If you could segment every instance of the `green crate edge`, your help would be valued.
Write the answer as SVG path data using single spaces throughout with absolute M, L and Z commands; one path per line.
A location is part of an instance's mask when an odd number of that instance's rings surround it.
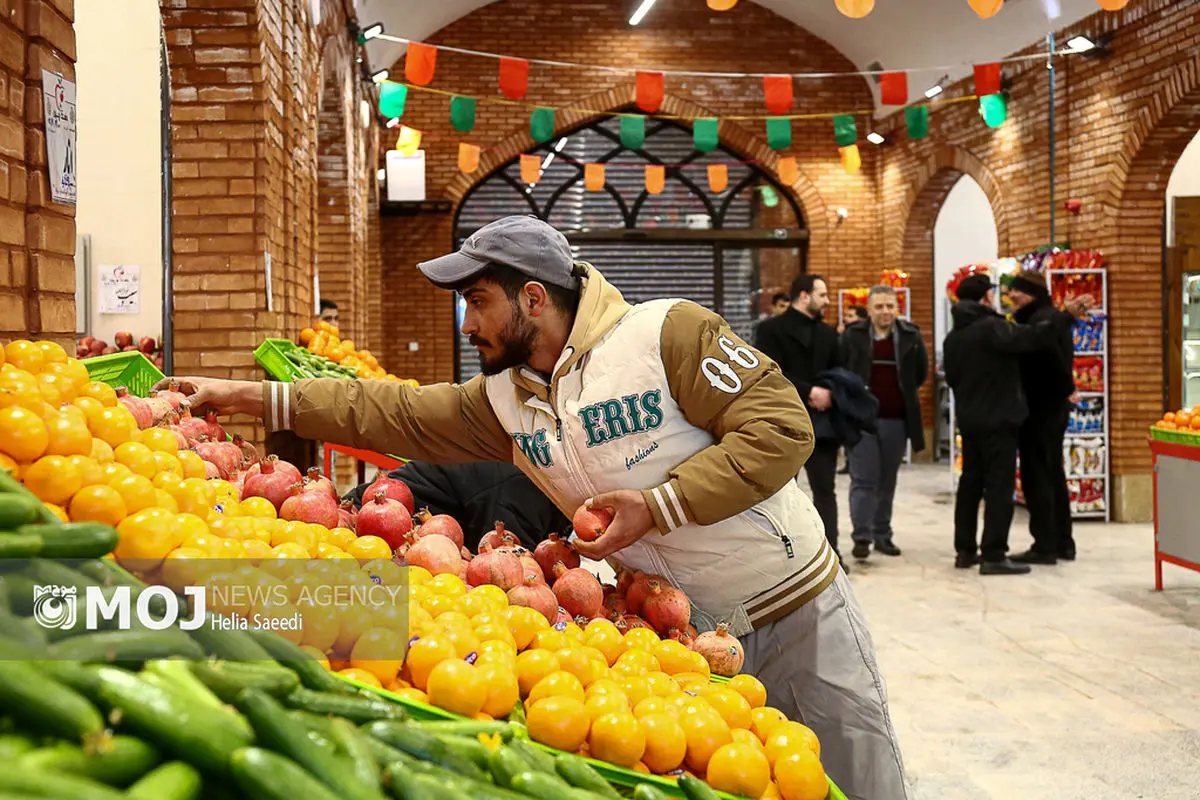
M 145 397 L 154 385 L 165 377 L 143 353 L 130 351 L 94 357 L 81 360 L 92 379 L 115 387 L 125 387 L 134 395 Z
M 612 784 L 631 789 L 640 783 L 649 783 L 672 797 L 687 798 L 675 783 L 665 778 L 615 766 L 592 758 L 584 758 L 587 762 Z M 382 696 L 406 708 L 416 720 L 456 720 L 465 718 L 431 705 L 412 700 L 376 686 L 338 674 L 339 678 L 359 688 Z M 848 800 L 844 794 L 828 775 L 829 791 L 826 800 Z M 531 743 L 551 754 L 557 754 L 561 751 L 536 742 Z M 717 791 L 718 797 L 728 800 L 743 800 L 737 796 Z
M 1171 431 L 1152 427 L 1150 430 L 1150 436 L 1153 440 L 1192 446 L 1200 446 L 1200 434 L 1186 433 L 1178 431 Z
M 299 373 L 286 357 L 283 352 L 297 347 L 292 341 L 284 339 L 266 338 L 253 352 L 255 359 L 271 377 L 284 382 L 292 382 L 298 377 L 302 378 L 307 377 Z

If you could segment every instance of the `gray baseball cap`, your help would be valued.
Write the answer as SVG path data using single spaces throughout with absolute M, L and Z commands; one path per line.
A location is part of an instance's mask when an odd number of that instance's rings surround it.
M 476 275 L 493 264 L 505 265 L 525 274 L 532 279 L 570 289 L 579 288 L 579 279 L 572 274 L 574 260 L 566 237 L 547 223 L 531 215 L 507 216 L 483 226 L 468 237 L 458 251 L 418 264 L 418 268 L 433 283 L 444 288 L 451 288 Z

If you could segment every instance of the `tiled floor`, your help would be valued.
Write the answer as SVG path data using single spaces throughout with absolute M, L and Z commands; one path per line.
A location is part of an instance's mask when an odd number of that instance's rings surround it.
M 852 583 L 871 624 L 915 800 L 1124 800 L 1128 798 L 1200 799 L 1200 575 L 1167 565 L 1163 593 L 1153 592 L 1152 525 L 1077 524 L 1079 561 L 1035 569 L 1030 576 L 980 578 L 978 571 L 952 568 L 952 504 L 947 466 L 906 466 L 900 480 L 894 522 L 901 558 L 874 556 L 864 564 L 852 563 Z M 840 476 L 843 552 L 849 555 L 848 478 Z M 1028 546 L 1027 517 L 1018 509 L 1010 542 L 1014 551 Z

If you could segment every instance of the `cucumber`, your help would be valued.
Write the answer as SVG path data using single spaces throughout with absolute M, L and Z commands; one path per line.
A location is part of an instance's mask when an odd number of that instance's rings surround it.
M 508 742 L 513 738 L 514 728 L 508 723 L 504 721 L 464 720 L 432 720 L 430 721 L 414 721 L 410 724 L 439 736 L 464 736 L 473 738 L 480 734 L 490 735 L 495 734 L 500 734 L 503 741 Z
M 125 787 L 137 780 L 157 765 L 161 760 L 158 752 L 154 747 L 140 739 L 121 735 L 112 737 L 88 751 L 76 745 L 61 744 L 28 753 L 20 759 L 19 766 L 43 771 L 52 774 L 76 775 L 115 787 Z
M 95 737 L 104 730 L 104 722 L 98 710 L 84 697 L 72 689 L 42 674 L 29 663 L 14 661 L 0 661 L 0 707 L 13 716 L 23 725 L 72 741 Z
M 227 705 L 193 674 L 190 663 L 179 659 L 156 659 L 145 663 L 141 677 L 146 680 L 151 674 L 162 678 L 172 689 L 186 695 L 200 704 L 222 711 L 226 710 Z
M 248 631 L 253 640 L 268 654 L 266 658 L 278 660 L 282 665 L 296 673 L 304 687 L 312 690 L 349 695 L 356 695 L 357 691 L 352 685 L 336 677 L 293 643 L 269 631 L 263 630 Z
M 0 609 L 0 637 L 10 640 L 13 644 L 19 644 L 27 647 L 34 651 L 45 649 L 46 641 L 42 627 L 30 618 L 19 618 L 6 609 Z M 0 588 L 1 593 L 4 588 Z
M 100 682 L 99 677 L 94 670 L 87 667 L 78 662 L 55 660 L 41 660 L 34 663 L 35 668 L 79 693 L 93 702 L 99 702 L 99 692 Z
M 491 750 L 488 756 L 488 764 L 489 770 L 496 784 L 505 788 L 512 788 L 513 779 L 518 775 L 531 769 L 529 762 L 511 747 L 501 747 Z
M 334 739 L 332 724 L 333 718 L 295 709 L 287 711 L 289 717 L 302 726 L 330 741 Z
M 155 631 L 104 631 L 79 635 L 58 642 L 53 648 L 57 658 L 91 662 L 139 662 L 176 656 L 201 660 L 205 655 L 203 649 L 182 630 L 169 628 Z
M 367 734 L 410 755 L 446 768 L 455 773 L 477 780 L 486 781 L 488 776 L 474 761 L 458 753 L 450 752 L 442 740 L 431 734 L 407 724 L 391 721 L 376 721 L 367 724 L 364 729 Z
M 508 745 L 525 759 L 533 769 L 552 775 L 557 775 L 557 771 L 554 756 L 525 739 L 515 737 Z
M 208 614 L 204 625 L 190 633 L 193 639 L 203 647 L 206 653 L 227 661 L 246 662 L 261 662 L 265 663 L 274 661 L 273 656 L 256 641 L 247 631 L 233 630 L 223 630 L 212 625 L 213 614 Z M 274 636 L 282 641 L 281 637 L 268 634 Z
M 357 724 L 361 724 L 377 720 L 403 721 L 407 715 L 402 707 L 389 701 L 358 696 L 354 697 L 315 691 L 298 687 L 282 699 L 288 707 L 306 711 L 321 715 L 343 717 Z
M 230 759 L 230 770 L 237 784 L 246 796 L 260 800 L 339 800 L 338 795 L 323 784 L 290 759 L 266 750 L 252 747 L 237 750 Z
M 0 559 L 27 559 L 38 555 L 43 548 L 43 540 L 37 534 L 0 532 Z
M 30 560 L 22 572 L 35 583 L 42 585 L 59 585 L 76 587 L 81 598 L 84 594 L 87 586 L 103 586 L 101 582 L 88 577 L 68 565 L 72 563 L 39 558 Z
M 477 738 L 470 738 L 465 736 L 449 735 L 440 735 L 439 738 L 448 753 L 472 762 L 482 771 L 486 772 L 489 768 L 488 761 L 489 747 Z
M 315 744 L 307 735 L 307 731 L 294 724 L 278 701 L 260 690 L 251 688 L 243 690 L 236 699 L 235 705 L 250 721 L 260 742 L 271 749 L 287 756 L 303 766 L 323 783 L 342 797 L 351 800 L 380 800 L 382 795 L 377 787 L 362 782 L 353 769 L 338 757 Z
M 12 530 L 24 525 L 36 522 L 39 518 L 39 508 L 42 504 L 29 495 L 6 492 L 0 493 L 0 532 Z
M 59 775 L 51 774 L 35 769 L 22 767 L 18 765 L 6 764 L 0 772 L 0 793 L 8 793 L 43 798 L 61 798 L 73 800 L 125 800 L 125 794 L 108 786 L 86 778 L 70 775 Z
M 512 788 L 519 792 L 541 800 L 596 800 L 599 796 L 585 790 L 571 787 L 556 777 L 537 771 L 527 771 L 514 776 Z
M 381 784 L 381 772 L 375 761 L 367 741 L 368 737 L 346 719 L 336 718 L 332 720 L 333 740 L 338 747 L 349 759 L 358 778 L 364 785 L 379 788 Z
M 690 775 L 685 774 L 678 777 L 678 785 L 688 799 L 689 800 L 719 800 L 719 795 L 706 783 Z
M 87 558 L 74 564 L 75 569 L 81 574 L 105 586 L 127 585 L 136 590 L 146 589 L 147 584 L 122 568 L 111 559 L 97 558 Z
M 387 769 L 387 782 L 394 797 L 406 798 L 410 795 L 401 794 L 397 787 L 397 779 L 403 780 L 408 776 L 414 776 L 418 778 L 415 784 L 416 789 L 432 791 L 426 787 L 441 787 L 452 794 L 447 795 L 441 794 L 433 796 L 440 799 L 442 797 L 469 798 L 473 800 L 530 800 L 527 796 L 484 782 L 468 779 L 436 766 L 409 757 L 408 761 L 392 762 Z M 405 786 L 405 790 L 412 790 Z
M 151 685 L 126 671 L 110 667 L 97 667 L 97 671 L 101 680 L 100 695 L 104 704 L 119 717 L 121 725 L 159 744 L 163 750 L 205 772 L 221 775 L 227 771 L 230 758 L 234 751 L 249 745 L 254 739 L 243 730 L 228 723 L 228 715 L 182 697 L 176 693 Z
M 0 763 L 7 763 L 11 760 L 15 760 L 25 753 L 36 749 L 36 742 L 29 736 L 19 733 L 0 734 Z
M 118 535 L 115 529 L 110 526 L 93 522 L 81 522 L 55 525 L 26 525 L 17 530 L 16 535 L 28 534 L 38 536 L 43 543 L 39 554 L 40 558 L 72 559 L 97 558 L 112 552 L 118 541 Z
M 526 724 L 526 718 L 523 702 L 517 702 L 507 718 L 510 723 L 519 724 L 523 726 Z
M 19 635 L 25 635 L 25 640 L 19 640 L 0 633 L 0 660 L 9 661 L 25 661 L 44 657 L 47 652 L 46 644 L 39 644 L 31 643 L 32 635 L 28 635 L 29 625 L 37 624 L 30 622 L 26 626 L 26 635 L 16 629 L 12 632 Z
M 6 470 L 0 469 L 0 495 L 24 498 L 25 502 L 33 504 L 36 517 L 29 522 L 40 520 L 46 524 L 61 524 L 61 520 L 38 498 Z M 0 526 L 1 529 L 16 526 Z
M 430 777 L 411 771 L 407 767 L 397 764 L 388 769 L 389 789 L 391 795 L 399 800 L 455 800 L 462 796 L 449 787 L 440 784 Z
M 159 766 L 148 773 L 131 786 L 126 793 L 127 800 L 199 800 L 202 788 L 202 780 L 200 775 L 192 766 L 180 761 L 173 761 Z
M 5 574 L 3 587 L 6 591 L 6 601 L 12 613 L 20 617 L 29 618 L 33 612 L 33 603 L 34 587 L 38 585 L 35 581 L 22 573 Z
M 635 788 L 632 796 L 634 800 L 670 800 L 670 797 L 658 788 L 648 783 L 639 783 Z
M 224 702 L 232 703 L 241 690 L 247 688 L 255 688 L 277 698 L 287 695 L 299 687 L 299 678 L 295 673 L 283 667 L 250 665 L 236 662 L 216 662 L 200 661 L 189 664 L 191 674 Z
M 562 753 L 555 758 L 555 765 L 559 776 L 572 786 L 590 791 L 598 795 L 610 798 L 614 800 L 621 800 L 621 796 L 602 775 L 583 759 L 572 754 Z
M 223 703 L 208 691 L 202 684 L 197 686 L 179 683 L 158 673 L 144 671 L 139 674 L 140 679 L 150 685 L 168 693 L 184 703 L 193 703 L 211 710 L 221 715 L 227 724 L 238 730 L 247 738 L 253 738 L 253 729 L 244 717 L 232 707 Z

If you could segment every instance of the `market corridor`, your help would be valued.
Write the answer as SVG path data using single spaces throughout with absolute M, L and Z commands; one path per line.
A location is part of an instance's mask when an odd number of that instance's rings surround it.
M 1081 560 L 1052 567 L 1035 567 L 1031 576 L 981 578 L 976 570 L 958 571 L 951 566 L 952 503 L 946 466 L 917 465 L 902 469 L 896 503 L 896 542 L 904 551 L 900 558 L 873 557 L 866 565 L 853 564 L 852 582 L 869 619 L 888 686 L 892 712 L 917 800 L 1007 800 L 1054 797 L 1059 800 L 1193 799 L 1200 796 L 1200 576 L 1166 565 L 1163 593 L 1153 592 L 1152 525 L 1086 524 L 1075 528 Z M 1028 543 L 1027 518 L 1018 509 L 1009 546 L 1020 551 Z M 846 508 L 848 479 L 839 475 L 839 502 Z

